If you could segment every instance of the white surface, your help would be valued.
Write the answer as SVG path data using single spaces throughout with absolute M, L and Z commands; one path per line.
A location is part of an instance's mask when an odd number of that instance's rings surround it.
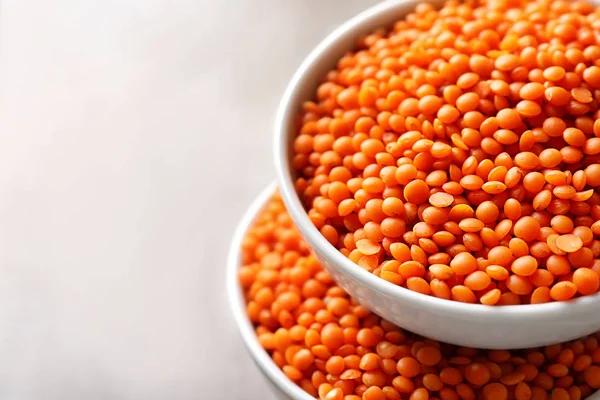
M 246 353 L 230 315 L 225 292 L 225 260 L 231 233 L 248 204 L 275 175 L 272 168 L 271 141 L 272 118 L 281 94 L 294 69 L 319 40 L 341 22 L 377 0 L 220 0 L 79 0 L 1 0 L 0 9 L 0 400 L 189 400 L 219 399 L 270 400 L 266 383 Z
M 384 318 L 408 330 L 433 339 L 462 346 L 493 349 L 513 349 L 530 348 L 568 341 L 596 332 L 600 329 L 600 293 L 571 301 L 507 307 L 490 307 L 479 304 L 468 304 L 448 301 L 414 292 L 385 281 L 358 267 L 330 244 L 312 224 L 299 199 L 289 168 L 291 156 L 290 143 L 295 136 L 297 111 L 305 100 L 310 99 L 321 78 L 343 53 L 353 47 L 354 39 L 381 26 L 390 24 L 412 11 L 420 0 L 388 0 L 377 5 L 345 23 L 323 41 L 304 61 L 287 88 L 276 117 L 277 140 L 275 144 L 278 177 L 283 199 L 294 221 L 323 266 L 341 287 L 367 307 Z
M 244 350 L 226 304 L 224 285 L 224 266 L 230 235 L 244 210 L 260 189 L 274 177 L 271 155 L 271 128 L 275 107 L 295 67 L 327 31 L 376 0 L 258 0 L 254 1 L 166 0 L 49 1 L 3 0 L 0 9 L 0 398 L 4 400 L 267 399 L 265 383 Z

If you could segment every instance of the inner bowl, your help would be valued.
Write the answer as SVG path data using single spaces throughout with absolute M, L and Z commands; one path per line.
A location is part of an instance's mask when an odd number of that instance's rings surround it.
M 357 38 L 382 27 L 388 27 L 412 11 L 420 1 L 412 0 L 387 0 L 365 11 L 346 22 L 323 40 L 304 61 L 295 73 L 284 94 L 276 116 L 274 152 L 278 181 L 283 199 L 297 227 L 324 267 L 341 287 L 375 313 L 401 327 L 427 337 L 457 345 L 494 349 L 511 349 L 541 346 L 571 340 L 600 330 L 600 293 L 582 297 L 567 302 L 493 307 L 478 304 L 466 304 L 425 295 L 394 285 L 360 268 L 342 254 L 324 238 L 311 222 L 295 189 L 293 171 L 291 167 L 292 145 L 297 132 L 296 122 L 303 102 L 314 98 L 317 86 L 325 75 L 347 51 L 352 50 Z M 441 5 L 442 1 L 437 0 L 430 2 L 436 6 Z M 597 6 L 599 0 L 590 2 Z

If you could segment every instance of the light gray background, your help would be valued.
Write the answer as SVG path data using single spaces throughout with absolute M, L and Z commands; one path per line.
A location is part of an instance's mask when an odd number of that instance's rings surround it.
M 322 37 L 349 16 L 377 1 L 373 0 L 65 0 L 59 1 L 3 0 L 0 7 L 0 400 L 212 399 L 270 399 L 265 384 L 246 353 L 230 317 L 224 289 L 224 263 L 230 235 L 248 203 L 274 176 L 271 159 L 271 122 L 280 95 L 297 64 Z

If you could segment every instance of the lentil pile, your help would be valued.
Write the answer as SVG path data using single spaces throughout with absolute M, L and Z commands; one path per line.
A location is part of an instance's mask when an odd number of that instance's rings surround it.
M 387 281 L 427 295 L 464 302 L 491 305 L 525 304 L 564 300 L 598 292 L 600 265 L 600 195 L 596 190 L 600 185 L 600 12 L 587 2 L 554 0 L 450 0 L 438 11 L 425 2 L 389 31 L 378 31 L 359 40 L 356 51 L 343 56 L 318 88 L 315 100 L 305 102 L 293 148 L 292 168 L 297 172 L 296 186 L 311 219 L 322 235 L 354 263 Z
M 582 339 L 541 348 L 513 351 L 484 350 L 447 345 L 406 332 L 370 312 L 347 295 L 321 267 L 296 230 L 278 195 L 269 201 L 247 233 L 242 245 L 243 265 L 239 271 L 239 280 L 246 297 L 248 316 L 255 326 L 258 339 L 284 374 L 309 394 L 322 400 L 432 400 L 506 400 L 577 400 L 586 398 L 600 387 L 600 333 Z

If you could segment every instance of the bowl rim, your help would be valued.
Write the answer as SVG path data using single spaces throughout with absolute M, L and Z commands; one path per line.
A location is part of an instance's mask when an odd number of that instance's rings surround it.
M 226 291 L 229 302 L 230 309 L 245 346 L 254 361 L 267 378 L 289 397 L 296 400 L 314 400 L 311 396 L 290 380 L 277 366 L 266 351 L 260 344 L 253 326 L 246 313 L 244 295 L 238 280 L 238 271 L 242 265 L 241 248 L 244 237 L 258 215 L 276 191 L 277 187 L 276 183 L 272 182 L 260 192 L 245 212 L 235 230 L 229 249 L 226 271 Z
M 529 321 L 535 321 L 577 310 L 582 313 L 594 312 L 600 300 L 600 293 L 584 296 L 568 301 L 553 302 L 541 304 L 526 304 L 497 307 L 493 307 L 480 304 L 471 304 L 437 298 L 415 292 L 388 282 L 359 267 L 343 255 L 325 239 L 312 223 L 297 194 L 288 160 L 289 137 L 288 133 L 294 126 L 300 104 L 304 99 L 300 94 L 301 88 L 312 83 L 310 76 L 319 72 L 322 77 L 328 70 L 316 71 L 315 65 L 325 62 L 329 52 L 333 51 L 349 38 L 356 37 L 363 26 L 373 24 L 386 13 L 418 4 L 421 0 L 386 0 L 369 8 L 343 23 L 315 47 L 304 60 L 294 74 L 284 92 L 275 117 L 273 150 L 278 185 L 285 204 L 296 226 L 310 247 L 333 264 L 344 274 L 359 282 L 370 290 L 378 292 L 394 298 L 415 303 L 424 308 L 434 308 L 440 312 L 467 313 L 483 318 L 501 321 L 505 318 L 518 318 Z

